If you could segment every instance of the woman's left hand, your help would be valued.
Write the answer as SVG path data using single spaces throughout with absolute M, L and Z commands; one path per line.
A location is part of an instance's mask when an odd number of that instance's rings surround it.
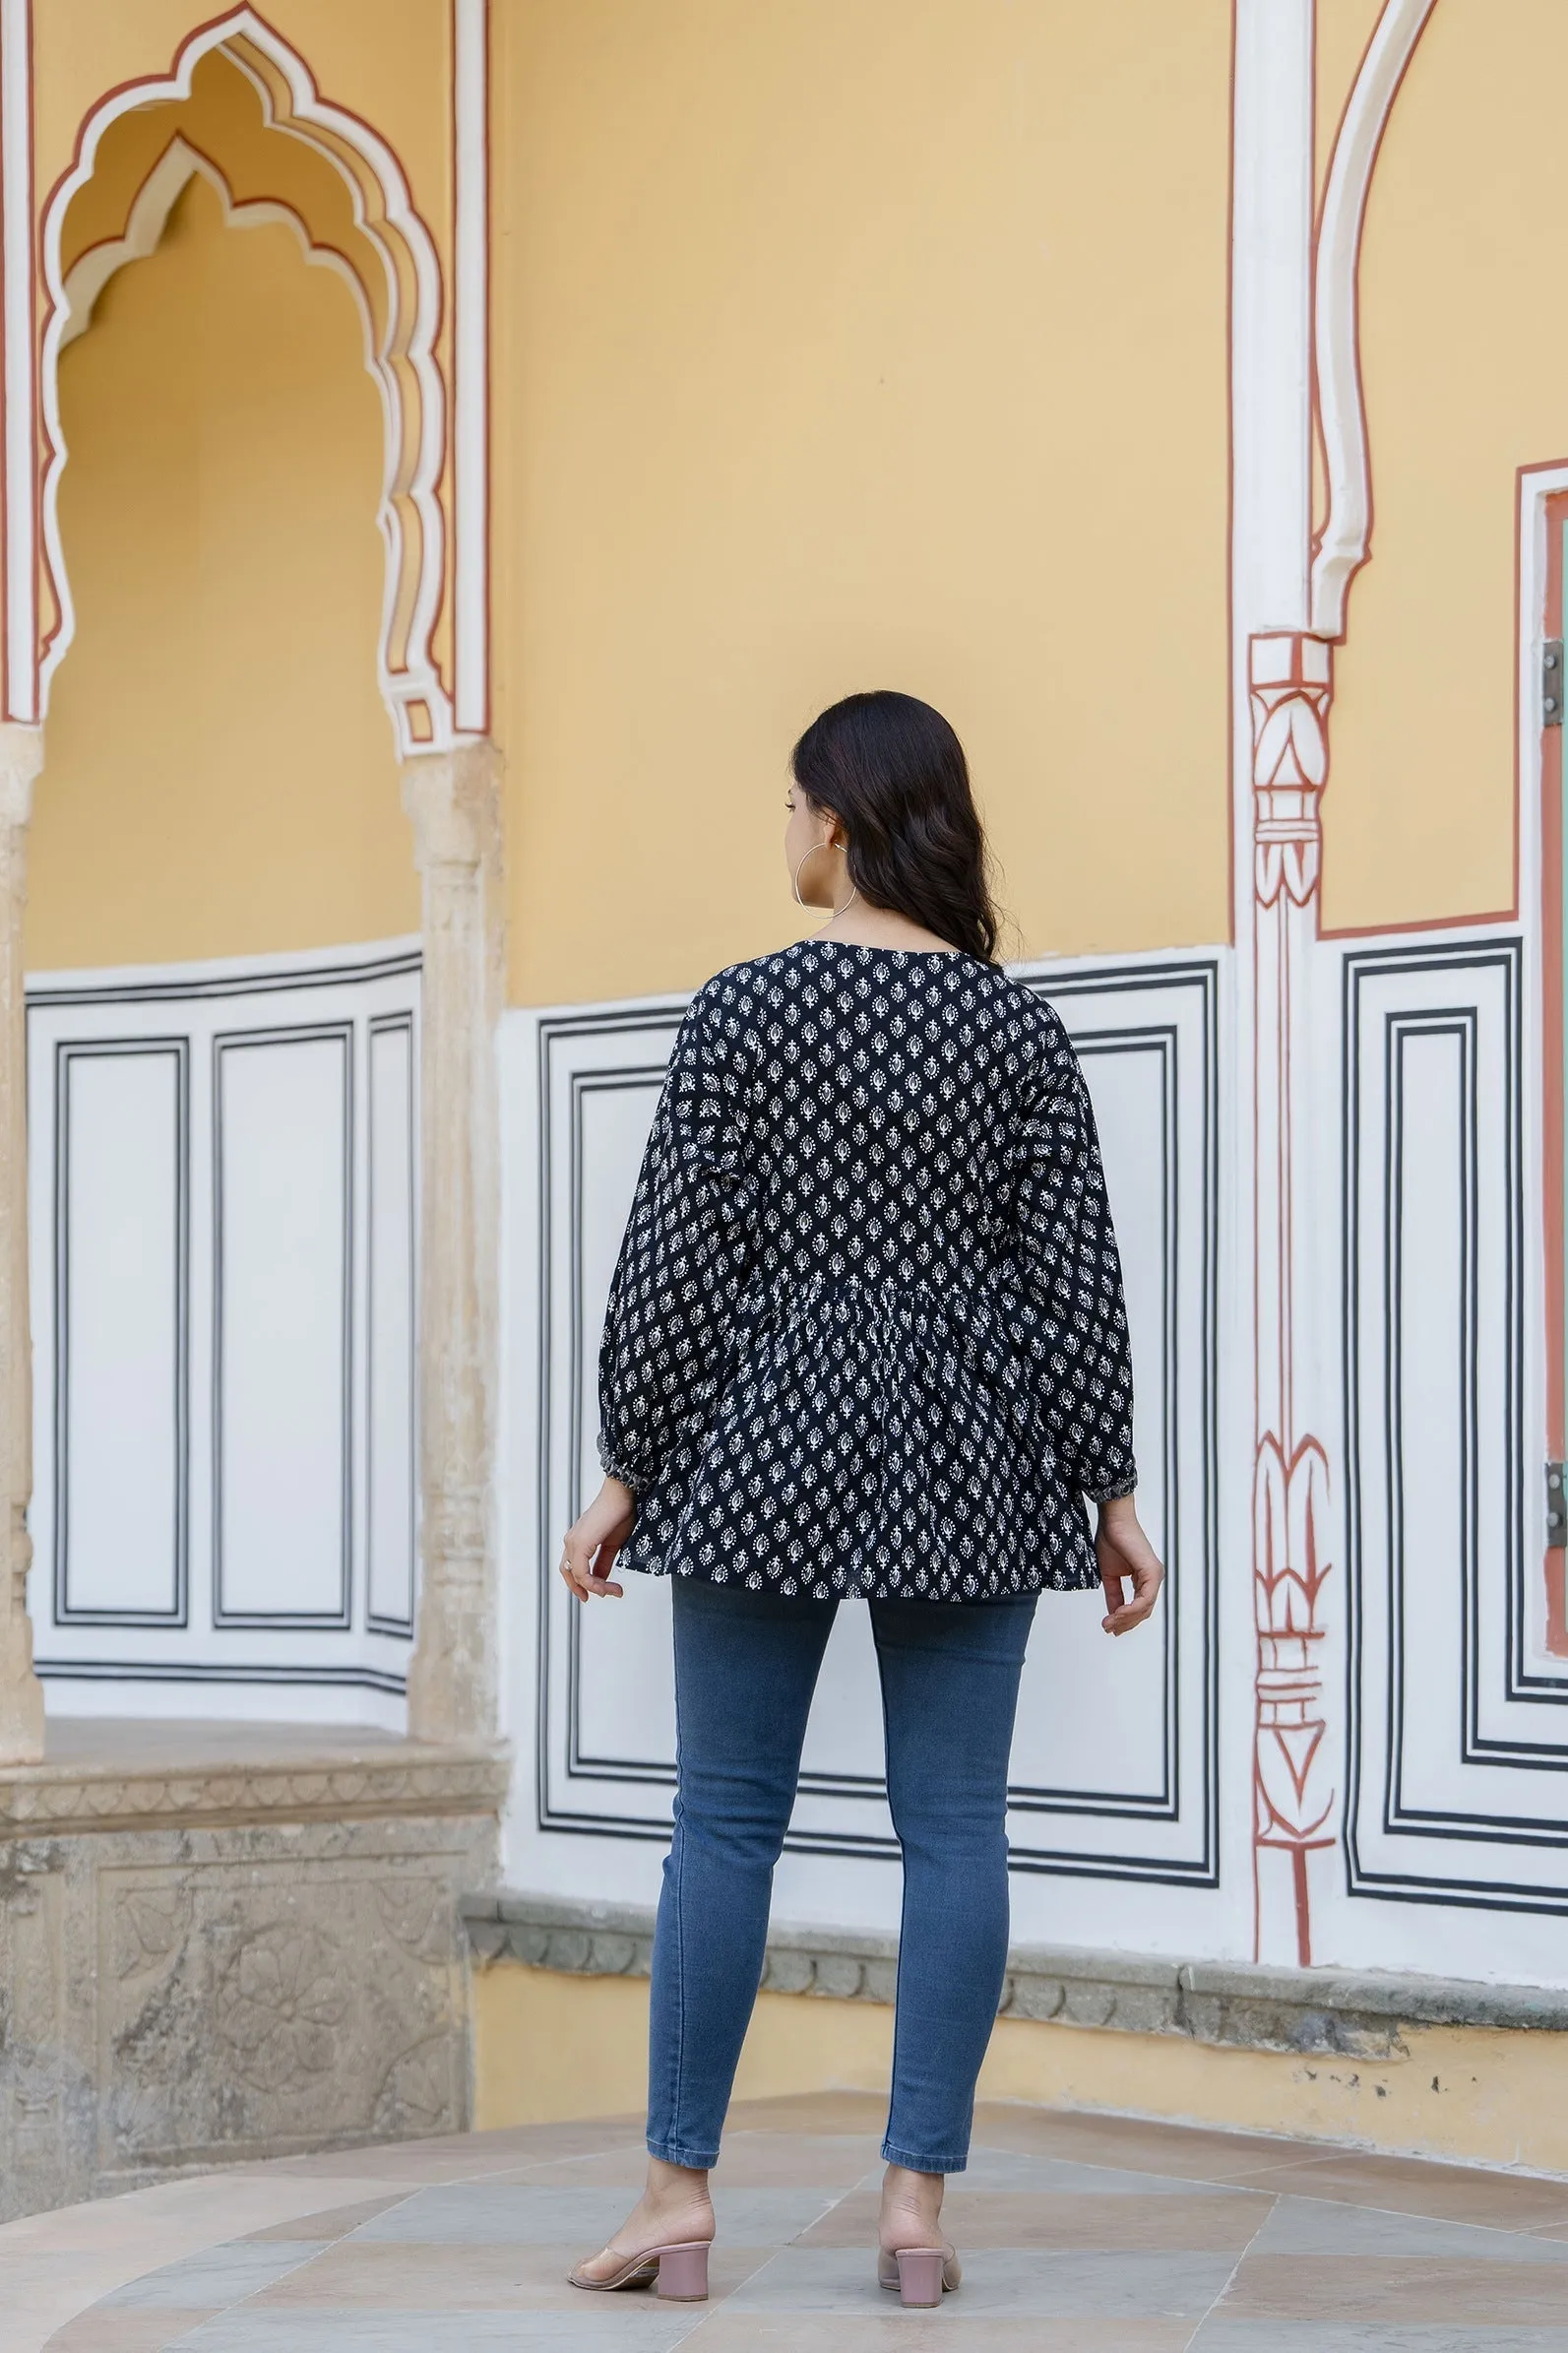
M 608 1579 L 616 1556 L 632 1532 L 636 1508 L 634 1493 L 620 1479 L 606 1477 L 598 1494 L 565 1535 L 559 1572 L 578 1599 L 608 1596 L 620 1598 L 624 1588 Z
M 1143 1622 L 1154 1612 L 1165 1573 L 1137 1517 L 1134 1498 L 1130 1495 L 1099 1504 L 1096 1554 L 1108 1608 L 1101 1628 L 1112 1635 L 1124 1634 Z

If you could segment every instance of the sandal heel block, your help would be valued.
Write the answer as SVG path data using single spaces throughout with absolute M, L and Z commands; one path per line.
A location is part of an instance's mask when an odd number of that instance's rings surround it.
M 568 2275 L 568 2284 L 592 2292 L 609 2293 L 655 2285 L 657 2295 L 666 2300 L 707 2301 L 709 2242 L 689 2242 L 646 2249 L 624 2259 L 614 2271 L 600 2278 L 587 2277 L 580 2266 Z
M 706 2243 L 698 2242 L 659 2249 L 659 2266 L 656 2293 L 659 2299 L 672 2301 L 706 2301 L 709 2294 L 708 2271 L 710 2246 Z
M 896 2257 L 901 2304 L 907 2308 L 928 2308 L 940 2305 L 944 2291 L 945 2252 L 941 2249 L 906 2249 L 898 2252 Z

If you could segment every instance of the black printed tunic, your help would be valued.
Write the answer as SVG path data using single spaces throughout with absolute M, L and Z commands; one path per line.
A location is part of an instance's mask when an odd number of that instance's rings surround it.
M 697 994 L 682 1025 L 647 1150 L 610 1295 L 600 1356 L 601 1462 L 637 1494 L 636 1529 L 620 1564 L 792 1594 L 974 1600 L 1098 1582 L 1084 1498 L 1106 1499 L 1134 1490 L 1131 1373 L 1121 1277 L 1090 1100 L 1074 1051 L 1053 1010 L 999 970 L 963 954 L 875 948 L 818 938 L 721 972 Z

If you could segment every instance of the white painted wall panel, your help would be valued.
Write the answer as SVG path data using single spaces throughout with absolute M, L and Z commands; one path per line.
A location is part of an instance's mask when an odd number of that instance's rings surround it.
M 32 1612 L 38 1662 L 51 1711 L 353 1719 L 400 1727 L 412 1627 L 418 955 L 397 942 L 389 950 L 47 979 L 29 987 L 31 1233 L 35 1375 Z M 178 1341 L 186 1349 L 186 1443 L 175 1452 L 170 1362 Z M 181 1611 L 170 1617 L 170 1517 L 183 1515 L 185 1585 Z M 182 1062 L 187 1113 L 176 1135 L 169 1074 Z M 171 1255 L 184 1250 L 181 1327 Z
M 1396 1355 L 1391 1368 L 1391 1430 L 1397 1440 L 1392 1507 L 1399 1540 L 1395 1565 L 1398 1654 L 1417 1671 L 1403 1681 L 1392 1766 L 1396 1785 L 1431 1798 L 1461 1772 L 1451 1706 L 1435 1700 L 1439 1689 L 1457 1693 L 1461 1687 L 1467 1554 L 1474 1539 L 1473 1449 L 1445 1441 L 1467 1428 L 1467 1366 L 1473 1258 L 1467 1236 L 1466 1141 L 1472 1041 L 1461 1025 L 1443 1019 L 1434 1026 L 1399 1024 L 1389 1039 L 1400 1143 L 1388 1175 L 1397 1246 L 1388 1269 Z
M 348 1496 L 351 1203 L 348 1157 L 351 1111 L 351 1032 L 235 1034 L 218 1040 L 216 1117 L 218 1341 L 217 1614 L 220 1619 L 346 1621 L 349 1607 Z
M 1100 1626 L 1104 1599 L 1098 1591 L 1085 1596 L 1043 1595 L 1021 1693 L 1013 1771 L 1018 1785 L 1062 1793 L 1093 1790 L 1157 1807 L 1168 1804 L 1169 1713 L 1168 1663 L 1164 1641 L 1117 1642 L 1114 1660 Z M 1168 1039 L 1109 1034 L 1080 1039 L 1081 1056 L 1099 1129 L 1124 1278 L 1135 1371 L 1135 1429 L 1141 1515 L 1158 1549 L 1165 1548 L 1165 1420 L 1167 1412 L 1167 1328 L 1173 1304 L 1170 1255 L 1174 1217 L 1173 1067 Z M 1114 1673 L 1114 1705 L 1107 1705 L 1107 1675 Z
M 570 1320 L 577 1403 L 572 1431 L 574 1492 L 585 1501 L 597 1490 L 597 1345 L 610 1285 L 662 1076 L 635 1066 L 579 1072 L 570 1092 L 567 1187 L 580 1243 Z M 623 1602 L 583 1612 L 567 1629 L 577 1645 L 570 1678 L 568 1741 L 576 1768 L 672 1779 L 675 1725 L 666 1581 L 632 1575 Z
M 1351 1893 L 1434 1904 L 1568 1912 L 1568 1682 L 1560 1663 L 1533 1655 L 1526 1578 L 1540 1575 L 1540 1429 L 1528 1409 L 1529 1319 L 1539 1312 L 1538 1282 L 1527 1279 L 1523 1128 L 1523 943 L 1507 934 L 1366 952 L 1347 958 L 1346 1021 L 1350 1098 L 1346 1156 L 1351 1705 L 1348 1843 Z
M 182 1041 L 62 1049 L 57 1062 L 56 1109 L 63 1151 L 58 1191 L 55 1279 L 60 1347 L 55 1402 L 57 1440 L 57 1608 L 67 1617 L 181 1619 L 185 1603 L 185 1054 Z

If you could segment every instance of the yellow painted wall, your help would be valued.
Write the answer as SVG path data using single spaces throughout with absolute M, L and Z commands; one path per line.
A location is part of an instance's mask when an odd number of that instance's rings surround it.
M 1406 2029 L 1404 2051 L 1387 2060 L 1348 2060 L 1211 2047 L 1176 2036 L 1147 2035 L 1002 2018 L 997 2023 L 978 2087 L 980 2096 L 1289 2135 L 1451 2159 L 1568 2173 L 1568 2035 L 1461 2028 Z M 476 2121 L 479 2130 L 598 2115 L 641 2115 L 646 2095 L 647 1980 L 571 1976 L 499 1963 L 476 1971 L 472 1981 Z M 739 2100 L 835 2089 L 885 2092 L 889 2079 L 893 2012 L 887 2005 L 765 1993 L 759 1998 L 735 2083 Z
M 1348 643 L 1337 661 L 1331 778 L 1325 800 L 1324 920 L 1336 927 L 1502 911 L 1513 901 L 1516 468 L 1568 454 L 1568 310 L 1543 260 L 1561 205 L 1561 92 L 1568 77 L 1568 17 L 1556 0 L 1439 0 L 1390 121 L 1368 207 L 1362 269 L 1362 346 L 1375 506 L 1372 561 L 1350 590 Z
M 1226 933 L 1225 279 L 1229 8 L 1221 0 L 1087 11 L 1066 0 L 802 0 L 773 11 L 696 0 L 508 0 L 494 11 L 496 728 L 507 755 L 513 999 L 538 1001 L 676 986 L 799 930 L 777 850 L 785 750 L 820 706 L 856 685 L 897 682 L 941 703 L 969 742 L 1020 954 L 1201 942 Z M 111 292 L 102 328 L 65 361 L 74 455 L 63 509 L 85 634 L 60 676 L 37 842 L 33 955 L 97 959 L 145 936 L 145 914 L 229 947 L 407 928 L 415 911 L 382 713 L 364 695 L 364 599 L 380 593 L 368 382 L 340 361 L 354 330 L 332 286 L 260 238 L 231 267 L 185 223 L 170 250 Z M 1372 563 L 1355 584 L 1337 676 L 1323 906 L 1331 928 L 1486 913 L 1513 897 L 1514 470 L 1568 449 L 1568 311 L 1541 292 L 1539 223 L 1554 217 L 1557 116 L 1568 25 L 1556 0 L 1440 0 L 1396 107 L 1371 194 L 1363 265 L 1363 349 L 1377 511 Z M 308 586 L 333 612 L 281 690 L 217 717 L 218 687 L 171 708 L 150 639 L 190 515 L 129 468 L 105 335 L 143 337 L 126 380 L 152 384 L 154 311 L 207 251 L 226 338 L 205 331 L 204 394 L 235 399 L 252 478 L 302 481 L 289 403 L 319 404 L 307 499 L 333 549 Z M 388 134 L 445 255 L 450 244 L 449 19 L 445 0 L 283 0 L 272 14 L 323 85 Z M 164 70 L 192 19 L 176 0 L 53 0 L 36 39 L 39 188 L 64 167 L 85 110 L 116 79 Z M 218 762 L 239 799 L 267 785 L 327 828 L 317 873 L 282 882 L 257 816 L 219 842 L 208 793 Z M 306 634 L 277 519 L 287 493 L 252 519 L 271 549 L 221 630 L 207 608 L 188 675 L 220 681 L 279 584 Z M 1376 11 L 1374 0 L 1320 0 L 1319 169 Z M 191 472 L 196 382 L 147 394 L 157 463 Z M 328 647 L 353 621 L 349 698 L 322 729 Z M 70 808 L 89 836 L 70 915 L 57 836 Z M 281 335 L 268 344 L 235 290 L 264 277 Z M 174 861 L 156 897 L 135 862 L 150 845 Z M 289 389 L 279 413 L 253 397 L 257 365 Z M 151 750 L 154 707 L 171 727 L 171 754 Z M 107 913 L 109 880 L 143 912 Z
M 897 684 L 946 708 L 966 739 L 1025 951 L 1209 941 L 1227 933 L 1226 355 L 1228 0 L 1128 0 L 1100 9 L 1066 0 L 802 0 L 767 8 L 705 0 L 509 0 L 495 15 L 498 727 L 508 758 L 513 999 L 543 1001 L 675 987 L 796 933 L 778 848 L 788 744 L 822 705 L 854 688 Z
M 477 1971 L 473 1978 L 475 2129 L 615 2114 L 640 2114 L 646 2104 L 649 1990 L 647 1979 L 592 1978 L 504 1965 Z M 839 2088 L 876 2090 L 887 2084 L 892 2053 L 893 2010 L 888 2006 L 762 1993 L 736 2073 L 735 2098 L 783 2097 L 801 2090 Z
M 28 954 L 32 969 L 282 950 L 399 934 L 418 927 L 418 897 L 388 718 L 374 679 L 384 562 L 375 521 L 382 464 L 382 416 L 350 292 L 331 270 L 308 266 L 288 227 L 225 229 L 216 195 L 199 183 L 182 196 L 158 251 L 109 282 L 92 327 L 61 358 L 61 414 L 70 460 L 62 478 L 59 515 L 80 631 L 57 675 L 31 837 Z

